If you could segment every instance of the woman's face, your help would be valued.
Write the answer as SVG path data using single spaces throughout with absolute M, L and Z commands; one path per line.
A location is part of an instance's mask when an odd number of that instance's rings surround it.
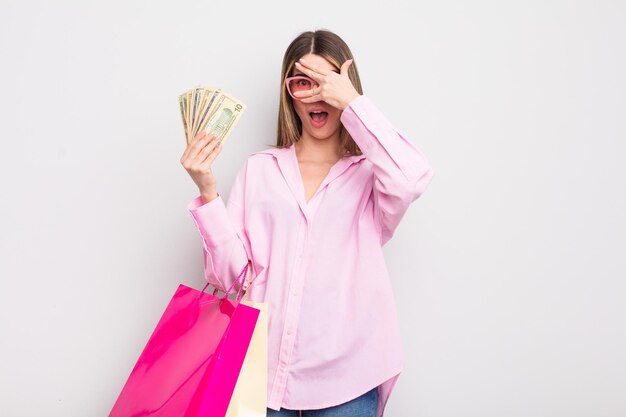
M 304 103 L 297 99 L 293 99 L 294 107 L 302 123 L 303 135 L 307 134 L 311 137 L 317 139 L 327 139 L 337 132 L 341 125 L 340 118 L 342 111 L 334 107 L 323 101 Z M 330 70 L 335 72 L 339 72 L 331 63 L 321 56 L 313 54 L 308 54 L 302 57 L 309 63 L 323 70 Z M 293 76 L 300 75 L 306 75 L 297 69 L 294 69 Z M 319 113 L 314 116 L 314 112 Z

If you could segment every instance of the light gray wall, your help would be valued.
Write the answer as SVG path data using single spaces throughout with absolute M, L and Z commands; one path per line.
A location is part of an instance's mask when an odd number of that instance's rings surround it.
M 278 2 L 2 1 L 0 11 L 1 170 L 0 357 L 0 416 L 106 416 L 177 284 L 202 286 L 202 244 L 185 205 L 198 194 L 193 183 L 178 161 L 185 147 L 176 95 L 198 84 L 220 86 L 248 104 L 249 108 L 214 165 L 221 193 L 227 196 L 235 173 L 248 153 L 274 144 L 280 64 L 285 47 L 301 31 L 325 27 L 339 33 L 353 49 L 367 95 L 425 152 L 437 173 L 429 189 L 414 205 L 385 249 L 401 321 L 407 366 L 387 407 L 389 417 L 626 416 L 626 263 L 625 202 L 626 18 L 625 2 L 597 1 Z

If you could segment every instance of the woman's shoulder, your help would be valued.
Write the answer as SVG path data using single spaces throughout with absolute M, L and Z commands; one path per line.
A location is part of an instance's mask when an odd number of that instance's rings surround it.
M 247 155 L 247 164 L 253 163 L 254 164 L 263 163 L 274 159 L 278 160 L 278 159 L 286 157 L 290 149 L 289 147 L 269 147 L 256 151 L 252 152 Z
M 275 146 L 271 147 L 268 147 L 264 149 L 258 151 L 252 152 L 248 154 L 248 158 L 256 157 L 256 155 L 270 155 L 277 156 L 289 150 L 289 147 L 280 147 Z
M 254 178 L 256 173 L 260 173 L 260 171 L 264 171 L 268 167 L 276 165 L 275 160 L 277 161 L 284 156 L 288 148 L 268 147 L 260 150 L 248 153 L 245 158 L 243 164 L 240 169 L 240 171 L 246 171 L 249 178 Z

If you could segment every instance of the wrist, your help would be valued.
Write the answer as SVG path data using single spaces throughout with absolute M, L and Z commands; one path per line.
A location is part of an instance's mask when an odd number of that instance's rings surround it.
M 345 110 L 355 99 L 361 96 L 362 95 L 357 92 L 356 91 L 353 95 L 349 96 L 343 104 L 342 109 L 340 110 Z
M 216 191 L 201 192 L 201 197 L 203 201 L 204 204 L 208 203 L 213 200 L 219 197 L 219 193 L 215 190 Z

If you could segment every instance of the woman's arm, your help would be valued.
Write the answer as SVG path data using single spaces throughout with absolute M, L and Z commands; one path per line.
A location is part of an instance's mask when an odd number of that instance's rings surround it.
M 341 121 L 369 162 L 373 163 L 374 175 L 373 193 L 374 199 L 374 213 L 381 230 L 381 245 L 385 244 L 393 235 L 396 228 L 411 203 L 415 200 L 425 191 L 433 176 L 434 172 L 428 161 L 421 151 L 401 133 L 393 127 L 387 119 L 367 96 L 361 95 L 351 101 L 343 111 L 341 117 Z
M 204 269 L 205 279 L 215 287 L 224 292 L 230 288 L 250 258 L 246 250 L 248 240 L 244 225 L 244 196 L 247 160 L 239 171 L 232 186 L 227 205 L 225 205 L 221 195 L 205 203 L 200 195 L 188 204 L 188 209 L 202 238 L 203 244 Z M 231 291 L 238 291 L 245 277 L 241 277 L 240 282 L 236 283 Z

